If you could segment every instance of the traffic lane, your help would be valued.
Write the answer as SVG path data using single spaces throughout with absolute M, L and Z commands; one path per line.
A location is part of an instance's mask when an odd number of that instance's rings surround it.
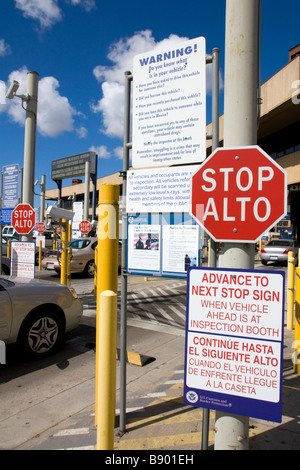
M 37 442 L 36 436 L 46 433 L 51 433 L 55 426 L 77 413 L 94 405 L 95 397 L 95 317 L 84 317 L 81 325 L 69 335 L 66 343 L 63 349 L 54 355 L 36 361 L 25 361 L 21 356 L 13 356 L 2 369 L 0 388 L 1 397 L 0 406 L 0 448 L 7 449 L 13 449 L 29 443 Z M 172 335 L 162 329 L 148 330 L 135 325 L 127 327 L 127 342 L 128 350 L 144 355 L 151 355 L 152 361 L 142 367 L 132 364 L 126 364 L 128 382 L 127 391 L 129 399 L 129 394 L 135 394 L 154 387 L 155 380 L 142 380 L 150 373 L 155 375 L 158 365 L 162 363 L 168 369 L 168 361 L 178 355 L 183 360 L 184 348 L 173 348 L 172 340 L 180 339 L 184 344 L 184 338 Z M 120 386 L 120 361 L 117 361 L 117 392 Z M 117 339 L 117 347 L 119 347 L 120 333 L 118 324 Z

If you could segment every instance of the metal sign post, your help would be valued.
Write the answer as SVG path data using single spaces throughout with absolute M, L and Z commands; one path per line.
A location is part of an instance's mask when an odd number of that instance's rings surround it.
M 225 83 L 224 106 L 224 147 L 231 147 L 253 145 L 257 145 L 257 94 L 258 80 L 259 20 L 260 0 L 226 0 L 226 31 L 225 54 Z M 227 412 L 217 411 L 215 423 L 215 450 L 230 449 L 248 450 L 249 437 L 249 420 L 247 416 L 234 415 Z M 255 244 L 224 243 L 219 260 L 220 267 L 253 269 L 254 265 L 254 256 Z

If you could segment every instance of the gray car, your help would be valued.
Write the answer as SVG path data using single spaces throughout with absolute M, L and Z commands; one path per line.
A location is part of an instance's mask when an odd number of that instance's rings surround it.
M 57 350 L 63 343 L 65 333 L 75 328 L 79 325 L 83 310 L 82 305 L 74 290 L 64 285 L 33 279 L 4 278 L 0 276 L 0 340 L 7 344 L 16 343 L 24 354 L 34 357 L 41 357 Z
M 94 277 L 95 269 L 95 249 L 97 245 L 98 241 L 97 237 L 88 237 L 86 238 L 80 238 L 70 241 L 69 246 L 72 249 L 71 254 L 70 268 L 72 273 L 78 272 L 84 274 L 89 277 Z M 61 251 L 50 253 L 43 258 L 41 265 L 43 269 L 54 269 L 58 273 L 60 273 L 61 267 Z
M 297 248 L 294 241 L 289 239 L 275 239 L 268 242 L 262 249 L 260 254 L 261 260 L 263 265 L 265 265 L 269 262 L 286 263 L 288 259 L 288 252 L 291 251 L 294 253 L 295 260 L 297 260 Z

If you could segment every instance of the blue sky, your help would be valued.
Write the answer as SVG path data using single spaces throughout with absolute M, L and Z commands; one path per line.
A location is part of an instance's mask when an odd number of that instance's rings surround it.
M 152 0 L 148 2 L 116 0 L 109 2 L 102 0 L 0 0 L 0 167 L 16 162 L 23 167 L 25 113 L 18 98 L 7 100 L 4 95 L 13 79 L 18 80 L 21 85 L 18 94 L 26 93 L 27 73 L 30 69 L 39 73 L 39 92 L 35 179 L 40 179 L 42 174 L 46 174 L 46 189 L 56 188 L 56 184 L 51 179 L 51 164 L 52 160 L 92 150 L 98 154 L 98 178 L 122 169 L 123 84 L 125 70 L 132 70 L 132 60 L 134 55 L 157 48 L 163 40 L 165 44 L 205 36 L 208 55 L 215 46 L 220 48 L 221 83 L 224 76 L 225 24 L 226 0 L 217 0 L 209 2 L 198 0 Z M 288 62 L 288 50 L 300 43 L 299 25 L 300 9 L 299 0 L 262 0 L 261 78 L 263 82 Z M 207 113 L 207 122 L 210 122 L 210 91 L 208 88 Z M 223 110 L 223 93 L 221 89 L 219 109 Z

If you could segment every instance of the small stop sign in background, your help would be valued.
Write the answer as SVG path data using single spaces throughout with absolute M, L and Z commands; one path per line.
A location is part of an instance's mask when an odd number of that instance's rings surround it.
M 91 225 L 89 221 L 85 220 L 81 222 L 80 221 L 79 228 L 80 232 L 84 234 L 88 234 L 89 233 L 91 229 Z
M 45 231 L 46 227 L 44 223 L 42 222 L 41 222 L 36 225 L 36 229 L 39 233 L 43 233 Z
M 287 193 L 286 172 L 268 155 L 258 146 L 237 148 L 219 148 L 202 164 L 200 168 L 192 177 L 191 213 L 207 232 L 216 241 L 254 242 L 277 223 L 286 213 Z

